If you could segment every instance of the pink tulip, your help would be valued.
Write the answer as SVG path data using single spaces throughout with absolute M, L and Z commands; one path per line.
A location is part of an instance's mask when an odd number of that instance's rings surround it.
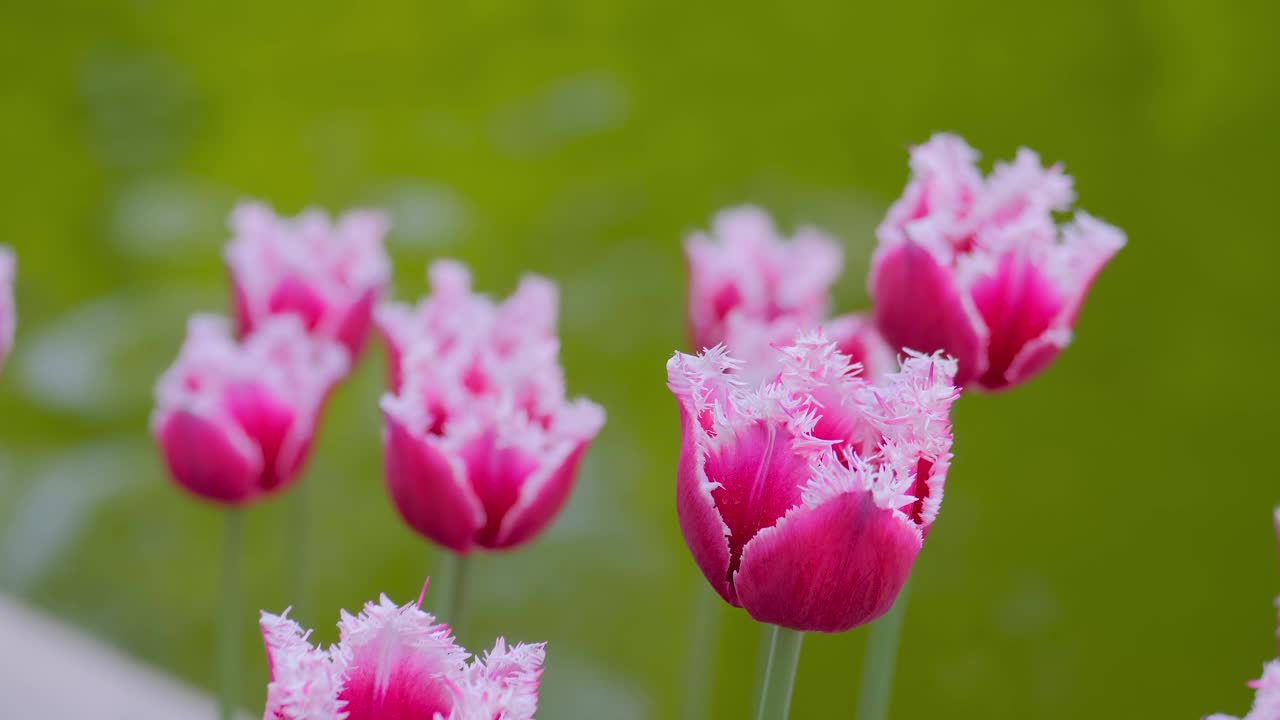
M 1264 665 L 1262 678 L 1248 683 L 1249 687 L 1257 690 L 1251 711 L 1240 720 L 1280 720 L 1280 660 L 1271 660 Z M 1273 510 L 1273 519 L 1279 539 L 1280 537 L 1280 507 Z M 1232 715 L 1216 714 L 1206 718 L 1206 720 L 1236 720 Z M 1278 624 L 1277 639 L 1280 643 L 1280 624 Z M 1280 606 L 1280 597 L 1276 602 Z
M 16 312 L 13 293 L 13 287 L 16 264 L 13 252 L 7 247 L 0 245 L 0 367 L 3 367 L 4 362 L 13 344 L 16 322 Z
M 300 319 L 288 315 L 265 319 L 250 336 L 237 344 L 224 318 L 197 315 L 189 321 L 187 337 L 174 365 L 160 378 L 156 388 L 156 405 L 150 424 L 174 481 L 199 497 L 232 505 L 242 505 L 287 485 L 296 477 L 308 454 L 318 415 L 328 392 L 347 370 L 347 354 L 339 344 L 308 335 Z
M 741 207 L 720 212 L 714 219 L 712 235 L 697 233 L 688 238 L 685 247 L 689 276 L 689 333 L 695 348 L 706 349 L 728 341 L 728 324 L 733 316 L 765 326 L 784 318 L 803 329 L 810 329 L 822 321 L 828 309 L 830 288 L 840 273 L 843 260 L 840 247 L 823 233 L 811 228 L 800 228 L 790 242 L 784 242 L 767 213 L 755 207 Z
M 340 641 L 326 650 L 311 645 L 304 630 L 285 613 L 279 616 L 262 612 L 261 623 L 271 674 L 263 720 L 530 720 L 534 716 L 544 655 L 544 644 L 507 646 L 501 637 L 484 658 L 471 658 L 452 636 L 448 627 L 420 609 L 421 601 L 398 607 L 384 595 L 378 603 L 369 602 L 357 617 L 343 611 L 339 625 Z
M 957 393 L 951 384 L 955 362 L 936 356 L 909 355 L 901 371 L 885 375 L 874 384 L 858 376 L 848 358 L 820 333 L 808 333 L 780 350 L 767 370 L 745 368 L 718 346 L 696 357 L 677 353 L 668 364 L 668 385 L 679 401 L 683 438 L 677 478 L 677 508 L 681 530 L 695 561 L 715 590 L 730 604 L 744 608 L 755 620 L 804 631 L 839 632 L 868 622 L 887 612 L 904 583 L 939 508 L 951 452 L 949 408 Z M 743 378 L 765 377 L 758 385 Z
M 877 325 L 892 347 L 927 352 L 942 350 L 958 359 L 957 384 L 996 390 L 1026 381 L 1047 367 L 1069 341 L 1084 298 L 1100 270 L 1125 243 L 1123 232 L 1080 211 L 1065 227 L 1056 226 L 1053 213 L 1068 211 L 1074 200 L 1072 181 L 1057 165 L 1044 169 L 1035 153 L 1022 148 L 1012 164 L 999 163 L 985 180 L 975 165 L 978 154 L 957 136 L 941 134 L 911 151 L 912 178 L 880 227 L 869 281 Z
M 569 496 L 582 455 L 603 424 L 604 411 L 584 398 L 567 403 L 555 334 L 556 286 L 540 278 L 525 278 L 517 292 L 501 304 L 471 292 L 469 274 L 459 263 L 437 262 L 431 269 L 432 293 L 413 312 L 403 308 L 379 311 L 379 321 L 391 347 L 397 392 L 384 395 L 382 406 L 387 426 L 384 438 L 386 480 L 392 500 L 407 524 L 426 537 L 460 554 L 478 547 L 504 550 L 532 539 L 551 521 Z
M 370 329 L 373 309 L 382 296 L 390 279 L 390 266 L 382 245 L 388 222 L 381 212 L 363 210 L 351 211 L 333 221 L 321 210 L 306 210 L 293 220 L 276 216 L 268 206 L 258 203 L 242 203 L 234 209 L 230 220 L 234 235 L 226 249 L 226 260 L 232 276 L 237 333 L 242 337 L 252 333 L 266 318 L 280 313 L 300 316 L 311 333 L 337 341 L 349 351 L 353 364 L 359 357 Z

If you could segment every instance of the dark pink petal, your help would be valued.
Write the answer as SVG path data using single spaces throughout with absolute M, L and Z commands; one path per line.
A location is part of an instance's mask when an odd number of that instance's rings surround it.
M 895 354 L 874 324 L 868 317 L 860 314 L 846 314 L 832 319 L 823 324 L 823 330 L 836 344 L 839 351 L 850 357 L 850 362 L 859 364 L 862 368 L 862 376 L 870 380 L 897 369 Z
M 239 383 L 225 389 L 226 409 L 261 452 L 263 472 L 259 480 L 260 487 L 265 491 L 273 490 L 292 480 L 302 461 L 301 454 L 294 448 L 288 457 L 282 456 L 281 450 L 296 418 L 294 409 L 271 394 L 267 388 L 257 383 Z
M 308 330 L 315 330 L 319 325 L 329 310 L 329 303 L 322 294 L 305 282 L 296 277 L 289 276 L 278 280 L 267 300 L 267 311 L 272 314 L 282 314 L 291 313 L 300 317 Z
M 476 536 L 476 543 L 486 547 L 494 547 L 502 521 L 508 510 L 516 503 L 521 488 L 529 477 L 537 470 L 537 460 L 519 448 L 499 445 L 493 432 L 488 430 L 473 438 L 460 449 L 459 455 L 466 472 L 466 479 L 483 507 L 485 519 Z
M 1027 345 L 1044 334 L 1063 308 L 1063 296 L 1047 276 L 1025 258 L 1010 252 L 1001 258 L 994 273 L 975 282 L 971 292 L 976 306 L 983 317 L 989 330 L 987 370 L 978 378 L 978 383 L 987 389 L 1002 389 L 1012 382 L 1006 375 L 1016 358 Z M 1040 369 L 1052 359 L 1052 355 L 1037 350 L 1036 359 Z M 1025 378 L 1027 365 L 1024 359 L 1021 373 Z
M 763 529 L 744 549 L 735 585 L 741 605 L 757 621 L 810 632 L 843 632 L 878 618 L 892 606 L 921 547 L 921 537 L 911 522 L 892 510 L 878 507 L 869 492 L 849 492 L 830 499 L 815 508 L 803 508 L 788 514 L 776 527 Z
M 719 485 L 711 493 L 720 516 L 729 530 L 730 560 L 727 579 L 733 585 L 743 548 L 760 530 L 773 526 L 790 509 L 800 503 L 801 491 L 809 476 L 807 458 L 795 452 L 792 447 L 794 436 L 786 428 L 769 421 L 759 421 L 720 436 L 714 445 L 706 449 L 704 472 L 708 480 Z
M 353 303 L 345 309 L 336 332 L 336 339 L 345 347 L 352 358 L 358 358 L 364 350 L 372 324 L 373 311 L 379 296 L 380 289 L 369 289 Z
M 729 530 L 715 506 L 712 495 L 712 487 L 707 479 L 703 466 L 705 455 L 698 445 L 704 433 L 692 423 L 682 405 L 681 411 L 682 441 L 677 471 L 676 508 L 682 534 L 695 562 L 718 594 L 731 604 L 738 605 L 732 586 L 729 582 Z
M 411 654 L 382 658 L 375 653 L 375 647 L 355 655 L 339 697 L 347 714 L 345 720 L 415 720 L 419 718 L 434 718 L 437 712 L 447 718 L 453 706 L 453 691 L 447 678 L 442 677 L 443 667 L 430 656 Z
M 235 426 L 187 411 L 175 411 L 157 422 L 157 438 L 164 458 L 172 476 L 179 485 L 198 496 L 211 500 L 238 505 L 254 499 L 261 491 L 258 481 L 263 465 L 262 460 L 252 443 Z
M 871 293 L 875 303 L 875 317 L 877 325 L 890 346 L 897 350 L 912 350 L 927 354 L 941 350 L 957 359 L 959 367 L 955 381 L 960 387 L 986 370 L 985 345 L 987 330 L 968 296 L 962 291 L 950 269 L 942 266 L 925 247 L 911 240 L 881 250 L 874 259 L 871 280 Z
M 433 438 L 426 438 L 413 434 L 395 413 L 388 411 L 384 402 L 386 429 L 384 437 L 385 475 L 389 492 L 395 506 L 404 520 L 416 531 L 441 545 L 461 553 L 471 551 L 477 533 L 484 523 L 484 510 L 479 500 L 465 481 L 465 471 L 460 460 L 451 457 L 442 451 Z
M 506 513 L 492 547 L 497 548 L 513 547 L 528 541 L 541 532 L 559 512 L 566 502 L 575 483 L 579 463 L 589 444 L 589 440 L 576 444 L 560 462 L 552 462 L 538 472 L 548 474 L 545 480 L 536 477 L 530 478 L 529 483 L 538 485 L 538 490 L 526 502 L 519 502 Z

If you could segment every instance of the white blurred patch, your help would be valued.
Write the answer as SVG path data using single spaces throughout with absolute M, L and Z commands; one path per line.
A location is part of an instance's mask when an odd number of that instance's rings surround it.
M 78 534 L 96 507 L 104 500 L 138 484 L 143 474 L 135 470 L 146 463 L 143 448 L 138 442 L 120 440 L 89 444 L 62 451 L 38 464 L 30 476 L 25 493 L 17 495 L 0 539 L 0 586 L 22 593 L 28 591 L 58 559 Z
M 539 694 L 539 716 L 569 720 L 597 720 L 604 717 L 610 720 L 637 720 L 654 717 L 650 703 L 643 693 L 629 684 L 621 674 L 608 672 L 607 667 L 596 659 L 567 656 L 556 652 L 553 644 L 548 646 L 548 659 Z
M 189 313 L 200 307 L 216 307 L 228 301 L 195 291 L 178 291 L 132 295 L 125 293 L 107 296 L 76 307 L 54 321 L 29 333 L 17 369 L 21 378 L 20 385 L 33 402 L 48 409 L 94 418 L 144 415 L 151 404 L 153 383 L 177 352 Z
M 120 248 L 131 255 L 151 260 L 169 260 L 175 252 L 189 252 L 196 250 L 216 256 L 220 245 L 230 235 L 226 228 L 226 215 L 235 198 L 230 191 L 187 177 L 147 177 L 124 186 L 118 195 L 113 212 L 111 230 L 113 240 Z
M 435 181 L 407 179 L 384 186 L 373 194 L 369 204 L 387 211 L 393 220 L 388 235 L 389 242 L 407 248 L 437 250 L 448 246 L 468 228 L 468 211 L 462 197 L 446 185 Z
M 528 156 L 550 152 L 574 140 L 598 134 L 621 125 L 629 111 L 629 98 L 625 88 L 614 75 L 604 72 L 596 71 L 565 78 L 553 84 L 537 96 L 515 104 L 496 113 L 492 126 L 493 143 L 498 150 L 517 156 Z

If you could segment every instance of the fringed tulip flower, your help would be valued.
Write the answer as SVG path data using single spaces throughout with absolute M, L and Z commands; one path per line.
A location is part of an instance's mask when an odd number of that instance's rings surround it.
M 876 619 L 891 607 L 938 512 L 951 455 L 949 408 L 957 393 L 952 384 L 955 362 L 936 356 L 910 355 L 901 370 L 869 383 L 822 333 L 809 333 L 778 350 L 768 370 L 747 371 L 720 346 L 695 357 L 677 353 L 668 364 L 668 385 L 679 402 L 683 437 L 677 477 L 677 508 L 681 530 L 695 561 L 715 590 L 730 604 L 744 608 L 755 620 L 802 631 L 840 632 Z M 759 385 L 742 379 L 766 377 Z
M 267 205 L 250 202 L 237 206 L 230 217 L 234 236 L 226 248 L 226 260 L 232 277 L 237 331 L 241 337 L 249 335 L 269 317 L 280 314 L 294 314 L 302 319 L 311 333 L 337 341 L 345 347 L 354 364 L 364 346 L 371 324 L 373 310 L 385 291 L 390 277 L 390 264 L 382 246 L 388 222 L 381 212 L 362 210 L 350 211 L 333 221 L 320 210 L 307 210 L 293 219 L 277 217 Z
M 828 309 L 830 288 L 840 273 L 843 260 L 841 249 L 832 239 L 812 228 L 800 228 L 789 242 L 781 237 L 767 213 L 755 207 L 741 207 L 720 212 L 714 220 L 712 234 L 695 233 L 685 243 L 689 280 L 688 312 L 690 337 L 696 349 L 710 348 L 729 341 L 728 324 L 734 315 L 766 326 L 785 317 L 803 329 L 810 329 L 822 321 Z
M 1069 210 L 1074 200 L 1072 181 L 1057 165 L 1045 169 L 1034 152 L 1022 148 L 1012 163 L 999 163 L 985 180 L 975 165 L 977 153 L 958 137 L 941 133 L 911 152 L 912 179 L 881 225 L 869 282 L 879 328 L 892 347 L 927 352 L 942 350 L 958 359 L 957 385 L 997 390 L 1026 381 L 1047 367 L 1069 342 L 1077 316 L 1094 278 L 1126 241 L 1123 232 L 1080 211 L 1069 225 L 1058 227 L 1052 214 Z
M 178 484 L 199 497 L 231 505 L 241 505 L 286 486 L 296 477 L 308 454 L 318 416 L 328 392 L 347 370 L 347 354 L 339 344 L 308 334 L 300 319 L 288 315 L 266 319 L 244 341 L 235 341 L 224 318 L 197 315 L 189 321 L 187 337 L 174 365 L 160 378 L 156 390 L 156 405 L 150 424 L 171 475 Z
M 16 263 L 12 251 L 4 246 L 0 246 L 0 367 L 3 367 L 6 358 L 12 346 L 16 325 L 16 312 L 13 291 L 13 286 Z
M 461 264 L 440 261 L 430 269 L 431 293 L 413 312 L 403 308 L 379 312 L 379 321 L 392 349 L 397 391 L 383 397 L 385 468 L 390 497 L 406 522 L 421 535 L 456 552 L 465 554 L 477 547 L 502 550 L 529 541 L 547 525 L 563 505 L 573 485 L 579 461 L 605 420 L 602 408 L 584 399 L 567 402 L 555 333 L 556 291 L 550 281 L 526 277 L 515 294 L 500 304 L 471 291 L 469 274 Z
M 449 627 L 420 609 L 421 601 L 398 607 L 384 595 L 378 603 L 368 603 L 358 617 L 342 612 L 339 643 L 325 650 L 309 644 L 309 633 L 285 615 L 261 614 L 261 626 L 271 672 L 264 720 L 528 720 L 534 717 L 544 656 L 544 644 L 507 646 L 501 637 L 484 658 L 471 658 L 452 636 Z
M 1264 665 L 1262 677 L 1247 684 L 1257 692 L 1251 710 L 1241 720 L 1280 720 L 1280 659 L 1268 662 Z M 1280 537 L 1280 507 L 1273 510 L 1273 518 L 1276 528 L 1278 540 Z M 1232 715 L 1216 714 L 1206 718 L 1206 720 L 1237 720 Z M 1277 639 L 1280 643 L 1280 629 L 1277 629 Z M 1280 605 L 1279 598 L 1276 605 Z

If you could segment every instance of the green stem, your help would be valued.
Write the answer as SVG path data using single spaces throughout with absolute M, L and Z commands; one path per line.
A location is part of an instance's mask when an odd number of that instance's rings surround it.
M 764 678 L 757 720 L 785 720 L 789 716 L 790 706 L 803 637 L 803 632 L 775 626 L 770 645 L 770 652 Z
M 308 613 L 309 607 L 308 567 L 309 549 L 309 536 L 307 520 L 307 482 L 297 482 L 289 494 L 288 505 L 288 547 L 287 551 L 288 597 L 292 607 L 291 618 L 304 627 L 310 627 Z
M 221 612 L 221 626 L 219 630 L 219 654 L 220 676 L 219 711 L 221 720 L 232 720 L 238 699 L 239 671 L 239 634 L 241 515 L 238 509 L 228 509 L 226 513 L 224 535 L 223 595 Z
M 464 632 L 467 615 L 467 597 L 469 569 L 469 556 L 444 550 L 444 567 L 441 573 L 446 578 L 447 602 L 439 613 L 440 620 L 449 624 L 455 636 L 460 639 Z
M 715 660 L 714 653 L 718 640 L 720 598 L 710 586 L 703 581 L 700 574 L 695 580 L 695 589 L 689 634 L 688 661 L 685 674 L 686 687 L 683 717 L 687 720 L 702 720 L 709 715 L 708 708 Z
M 753 686 L 757 691 L 752 708 L 752 718 L 760 712 L 765 675 L 771 654 L 773 638 L 773 626 L 761 623 L 759 627 L 759 636 L 753 682 Z
M 888 715 L 898 647 L 909 594 L 910 584 L 909 579 L 900 592 L 892 608 L 883 616 L 872 624 L 864 661 L 860 693 L 858 699 L 856 716 L 858 720 L 886 720 Z

